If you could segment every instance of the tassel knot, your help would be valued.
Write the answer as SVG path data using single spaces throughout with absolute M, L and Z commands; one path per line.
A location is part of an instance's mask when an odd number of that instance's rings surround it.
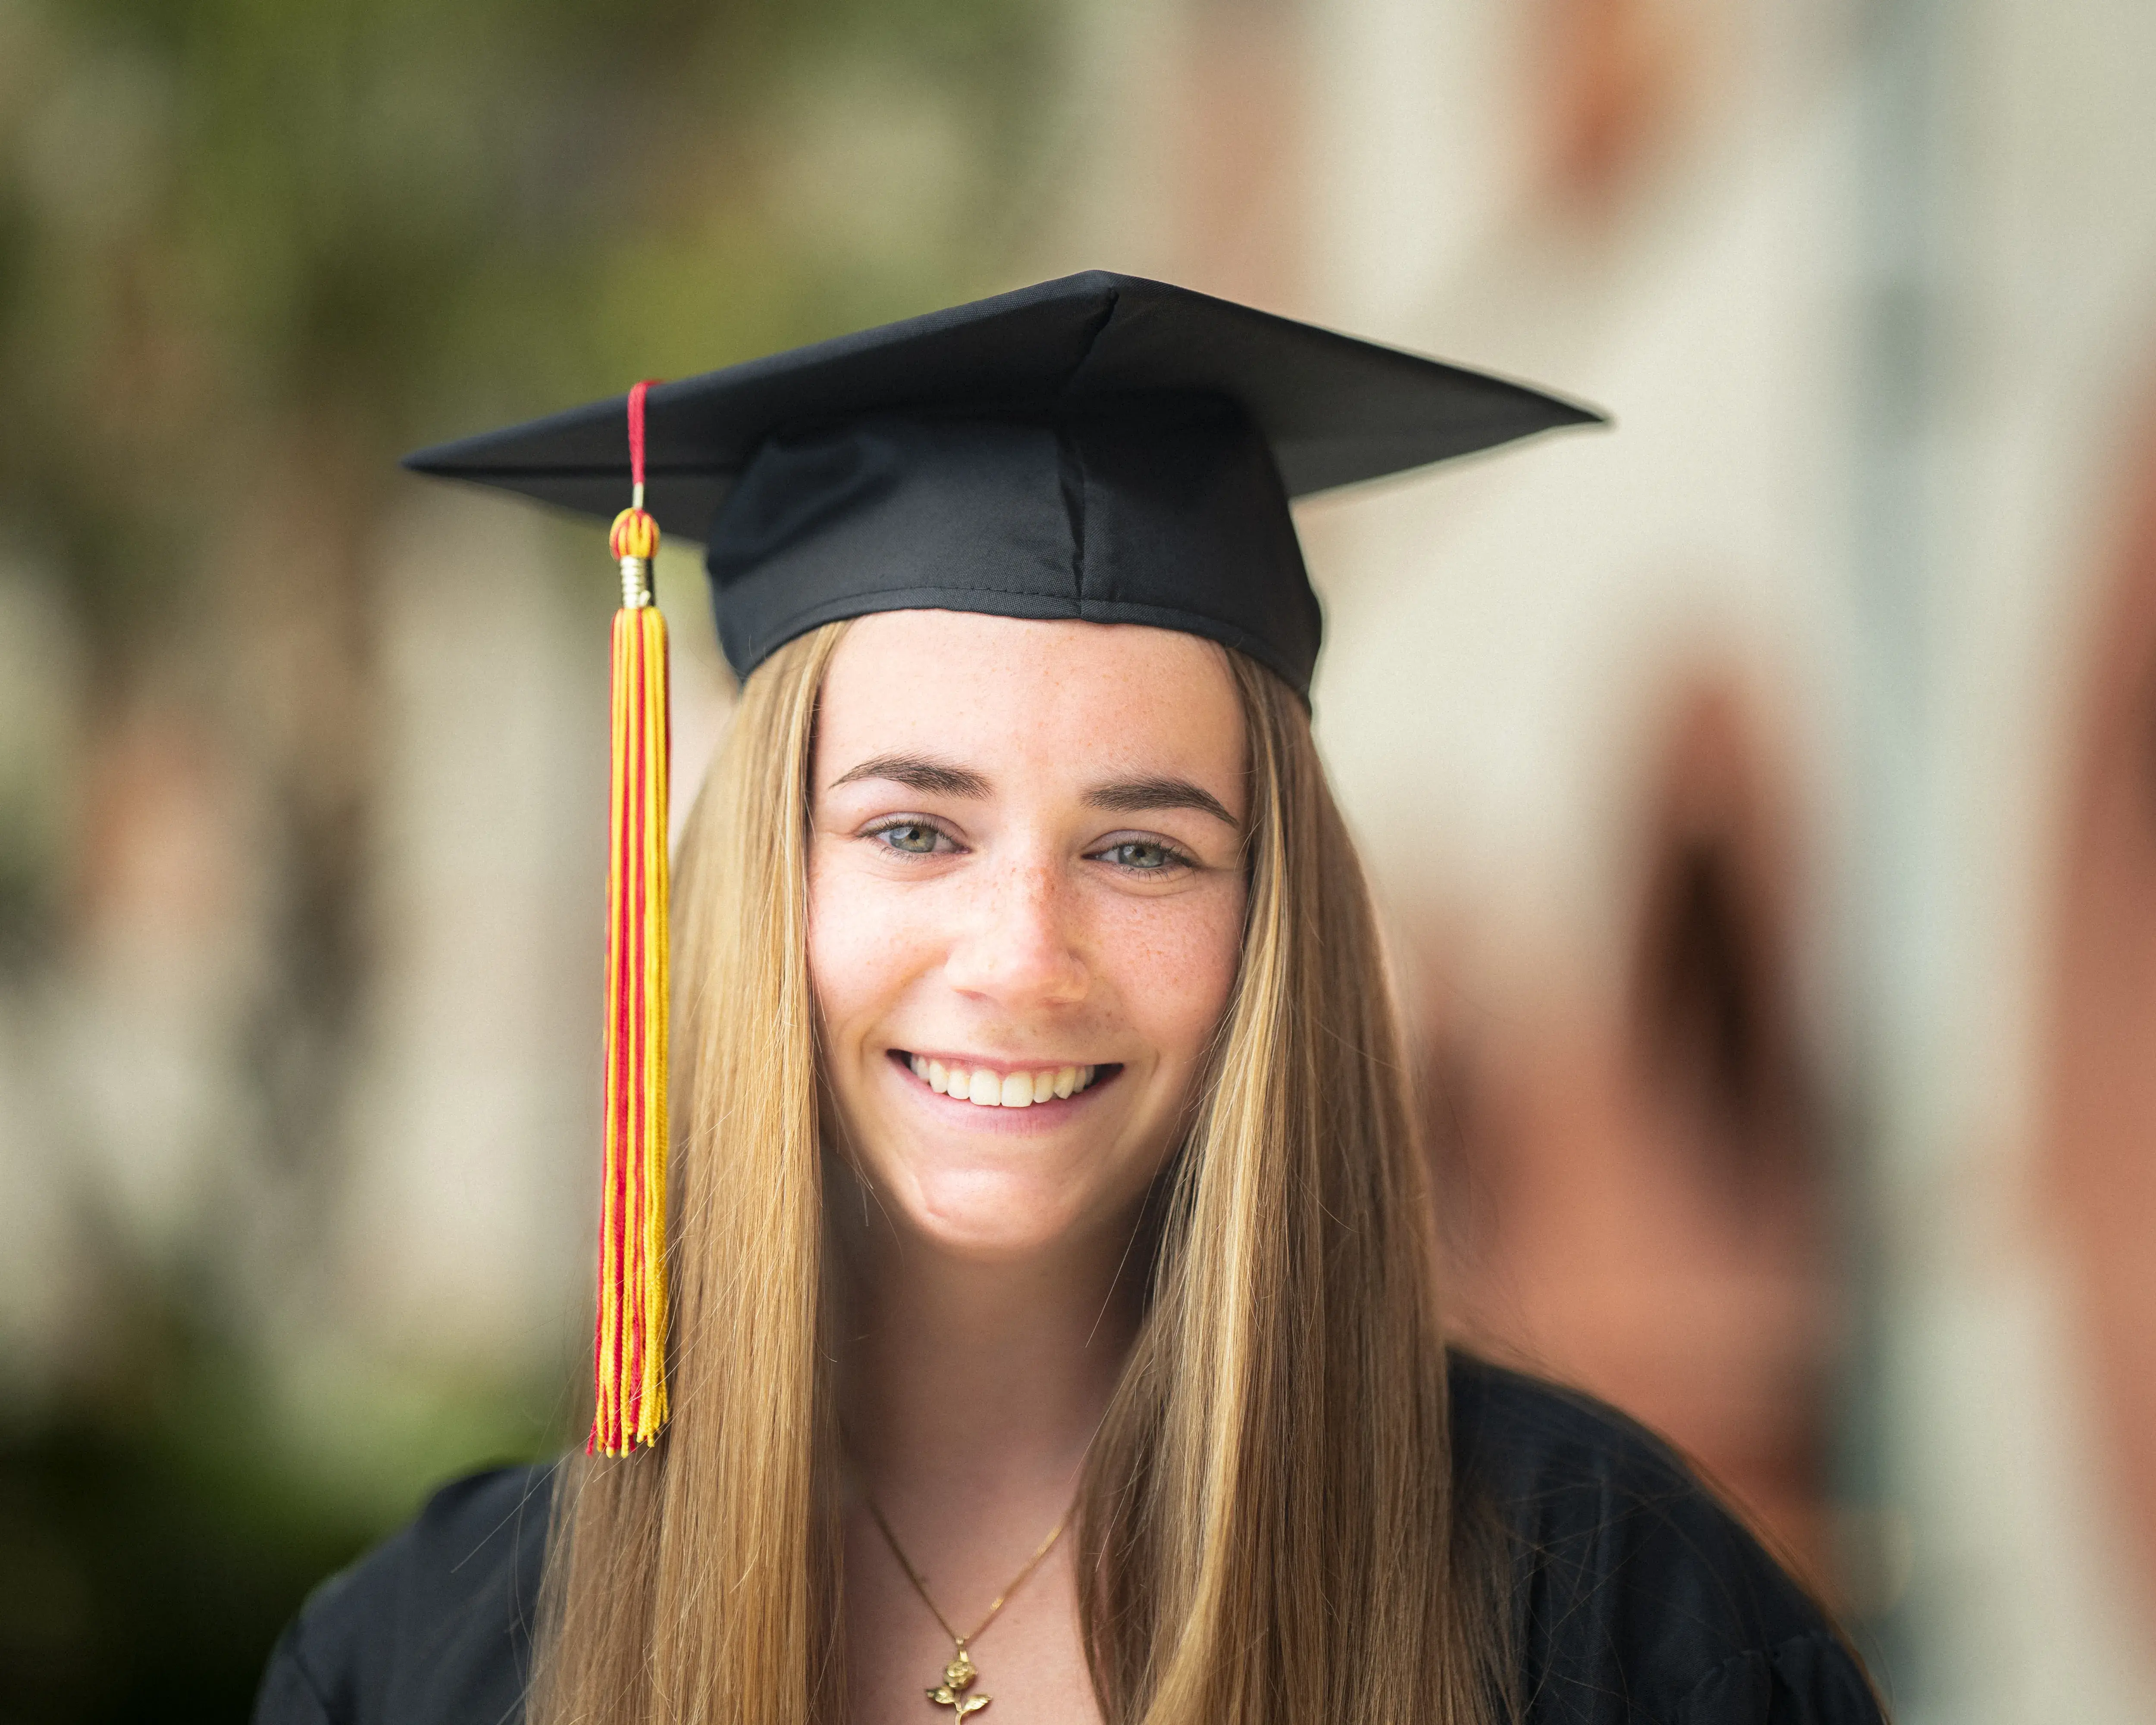
M 615 519 L 609 536 L 610 551 L 620 565 L 623 585 L 623 605 L 634 609 L 653 603 L 653 567 L 660 540 L 660 531 L 654 519 L 640 507 L 633 506 L 622 511 Z

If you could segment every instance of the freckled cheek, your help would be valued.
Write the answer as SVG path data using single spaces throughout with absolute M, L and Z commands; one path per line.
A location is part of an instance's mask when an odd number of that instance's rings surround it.
M 883 1014 L 900 1001 L 924 969 L 933 968 L 934 957 L 901 911 L 875 890 L 877 883 L 860 881 L 812 860 L 809 875 L 808 959 L 811 983 L 824 1025 L 834 1049 L 845 1049 L 875 1029 Z
M 1240 951 L 1243 896 L 1240 889 L 1134 905 L 1101 931 L 1103 968 L 1115 978 L 1116 993 L 1134 1025 L 1172 1065 L 1188 1067 L 1201 1057 L 1232 993 Z

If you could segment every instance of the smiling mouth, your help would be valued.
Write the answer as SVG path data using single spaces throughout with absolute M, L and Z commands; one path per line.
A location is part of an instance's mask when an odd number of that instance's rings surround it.
M 895 1050 L 891 1057 L 906 1065 L 916 1077 L 936 1092 L 983 1107 L 1023 1108 L 1072 1097 L 1122 1070 L 1113 1064 L 1004 1070 L 982 1065 L 969 1067 Z

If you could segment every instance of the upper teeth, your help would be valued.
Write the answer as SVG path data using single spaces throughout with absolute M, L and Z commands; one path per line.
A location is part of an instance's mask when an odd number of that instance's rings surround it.
M 1056 1098 L 1065 1098 L 1089 1086 L 1095 1080 L 1098 1067 L 1070 1065 L 1029 1071 L 1000 1072 L 992 1069 L 952 1065 L 917 1055 L 909 1057 L 912 1071 L 937 1091 L 983 1106 L 1025 1107 Z

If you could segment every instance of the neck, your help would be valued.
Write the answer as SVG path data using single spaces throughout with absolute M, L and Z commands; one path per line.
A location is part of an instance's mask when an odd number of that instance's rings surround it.
M 1130 1229 L 1106 1239 L 1065 1244 L 1021 1259 L 984 1261 L 954 1255 L 880 1223 L 849 1240 L 849 1291 L 841 1340 L 839 1398 L 853 1460 L 880 1502 L 901 1515 L 908 1502 L 938 1502 L 961 1492 L 977 1503 L 1067 1502 L 1086 1448 L 1108 1403 L 1135 1335 L 1140 1310 L 1128 1264 Z

